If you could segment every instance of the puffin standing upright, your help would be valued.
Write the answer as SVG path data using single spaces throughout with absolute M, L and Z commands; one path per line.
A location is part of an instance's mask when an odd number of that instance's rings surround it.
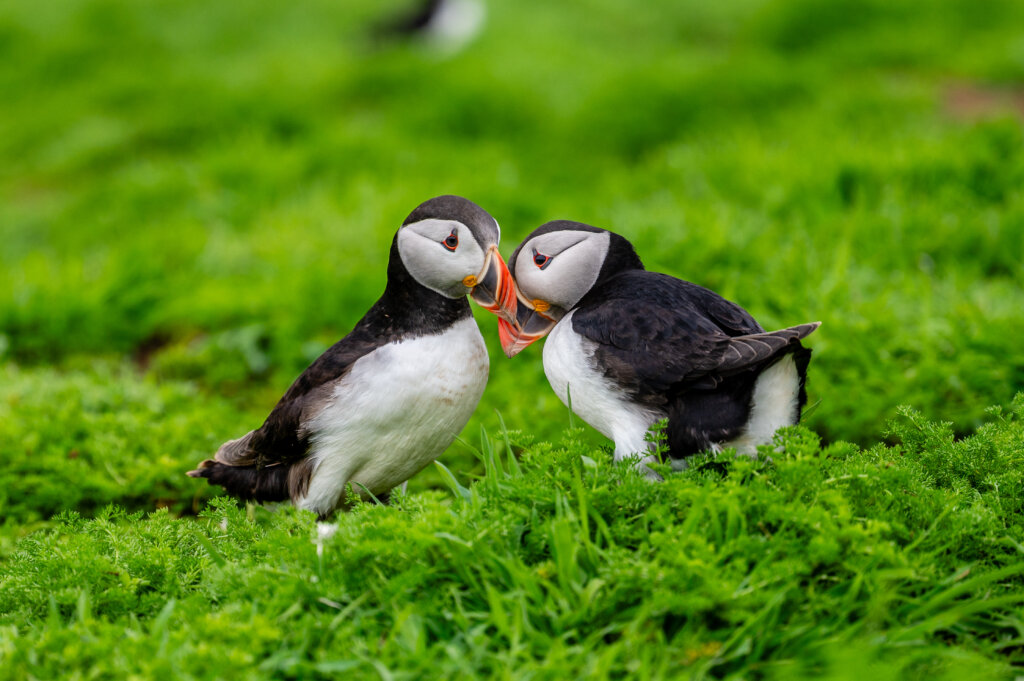
M 755 455 L 757 445 L 769 443 L 777 428 L 797 423 L 806 400 L 805 379 L 811 352 L 799 342 L 820 326 L 820 321 L 767 333 L 744 309 L 703 287 L 663 274 L 646 271 L 632 245 L 620 235 L 581 223 L 559 220 L 538 227 L 516 250 L 508 262 L 517 286 L 518 308 L 517 322 L 498 321 L 502 345 L 509 358 L 550 332 L 543 351 L 544 371 L 554 391 L 577 415 L 615 443 L 615 461 L 637 453 L 644 455 L 639 467 L 650 479 L 661 478 L 644 464 L 653 462 L 646 436 L 653 423 L 667 418 L 667 450 L 674 469 L 686 468 L 686 458 L 703 450 L 733 447 L 740 453 Z
M 350 332 L 318 358 L 292 384 L 260 428 L 221 446 L 213 458 L 203 461 L 188 476 L 201 477 L 244 500 L 291 502 L 324 518 L 345 502 L 344 489 L 351 482 L 360 495 L 384 496 L 428 465 L 452 443 L 475 409 L 487 381 L 489 364 L 485 345 L 466 298 L 467 294 L 487 309 L 509 320 L 514 319 L 516 300 L 510 274 L 497 249 L 500 233 L 498 224 L 486 211 L 465 198 L 443 195 L 423 203 L 408 216 L 392 241 L 385 292 Z

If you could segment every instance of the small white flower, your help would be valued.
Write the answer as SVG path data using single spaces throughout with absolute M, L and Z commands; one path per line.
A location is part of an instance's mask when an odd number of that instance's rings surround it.
M 317 554 L 318 558 L 322 557 L 324 542 L 332 537 L 337 530 L 337 524 L 318 522 L 317 525 L 317 538 L 315 541 Z
M 330 539 L 336 532 L 338 528 L 337 524 L 334 524 L 322 522 L 317 523 L 318 542 L 322 543 L 323 542 Z

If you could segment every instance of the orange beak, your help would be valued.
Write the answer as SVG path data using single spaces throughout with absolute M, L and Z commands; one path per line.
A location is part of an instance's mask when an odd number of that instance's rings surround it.
M 511 358 L 533 343 L 542 338 L 550 332 L 565 313 L 559 308 L 540 301 L 530 301 L 515 287 L 518 300 L 515 321 L 511 323 L 504 319 L 499 319 L 499 337 L 504 351 L 507 357 Z
M 517 312 L 516 288 L 510 273 L 496 246 L 489 247 L 484 267 L 479 276 L 468 276 L 462 283 L 471 289 L 470 297 L 482 307 L 495 314 L 500 318 L 499 324 L 515 321 Z

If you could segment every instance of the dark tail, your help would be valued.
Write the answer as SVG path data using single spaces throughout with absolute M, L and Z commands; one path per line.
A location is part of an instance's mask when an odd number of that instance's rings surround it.
M 728 338 L 723 340 L 722 345 L 723 350 L 721 359 L 714 373 L 725 376 L 748 371 L 756 367 L 764 367 L 778 358 L 793 351 L 793 347 L 800 347 L 799 341 L 812 333 L 820 326 L 820 322 L 814 322 L 772 332 L 764 332 Z
M 288 480 L 291 466 L 285 465 L 270 466 L 259 469 L 255 466 L 230 466 L 211 459 L 201 461 L 196 470 L 186 472 L 190 477 L 207 479 L 209 484 L 223 487 L 231 495 L 244 501 L 270 502 L 275 501 L 285 501 L 290 499 Z

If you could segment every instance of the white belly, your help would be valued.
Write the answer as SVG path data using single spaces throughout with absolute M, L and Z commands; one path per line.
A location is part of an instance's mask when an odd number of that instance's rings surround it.
M 357 360 L 333 392 L 332 399 L 309 424 L 314 468 L 307 495 L 295 505 L 324 514 L 337 507 L 347 482 L 359 483 L 377 496 L 406 481 L 439 456 L 450 445 L 472 415 L 486 385 L 489 363 L 484 341 L 473 317 L 459 322 L 444 333 L 388 344 Z M 365 494 L 356 484 L 356 491 Z
M 554 328 L 546 341 L 543 352 L 544 371 L 552 388 L 561 401 L 568 406 L 571 396 L 571 408 L 575 414 L 615 443 L 614 459 L 618 461 L 632 454 L 648 452 L 645 436 L 651 425 L 665 415 L 634 403 L 597 369 L 592 360 L 594 343 L 576 333 L 572 328 L 570 311 Z

